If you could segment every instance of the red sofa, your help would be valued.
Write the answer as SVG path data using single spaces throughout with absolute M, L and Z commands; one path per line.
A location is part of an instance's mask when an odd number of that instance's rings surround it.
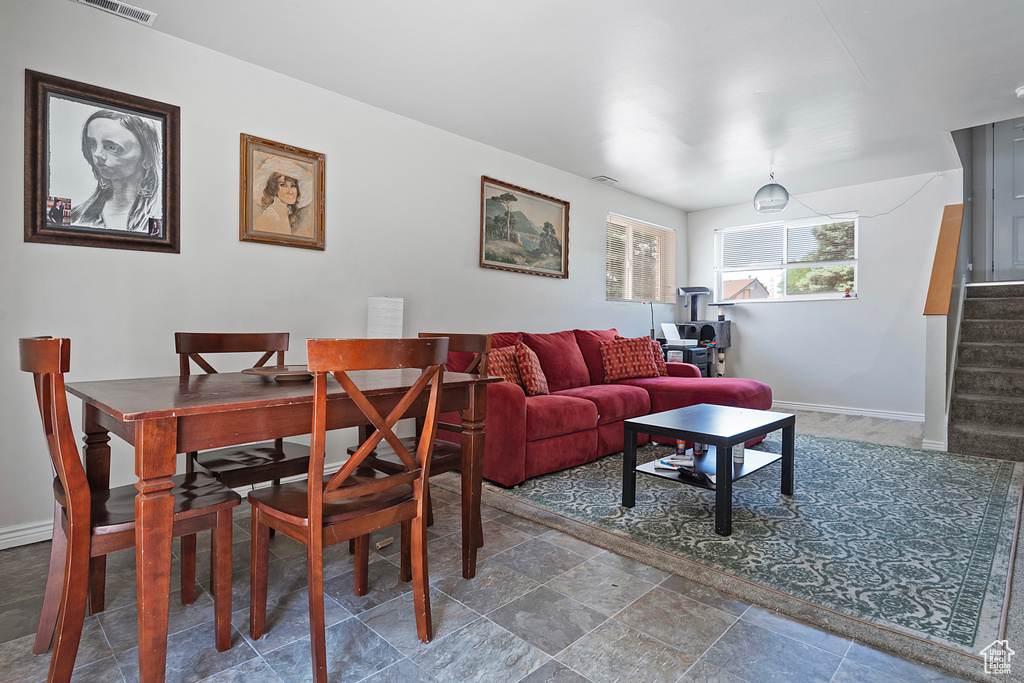
M 483 478 L 507 486 L 514 486 L 529 478 L 590 462 L 602 456 L 623 450 L 623 420 L 630 418 L 701 403 L 708 403 L 767 410 L 773 401 L 770 386 L 754 380 L 733 378 L 703 378 L 693 364 L 667 363 L 668 376 L 623 380 L 605 384 L 599 342 L 616 338 L 616 329 L 604 330 L 568 330 L 549 334 L 499 333 L 492 335 L 492 349 L 523 342 L 537 354 L 549 387 L 550 395 L 527 396 L 521 387 L 508 381 L 488 385 Z M 466 367 L 472 354 L 450 353 L 448 367 L 454 372 Z M 457 434 L 440 432 L 440 437 L 458 442 Z M 647 441 L 647 435 L 640 435 L 641 444 Z

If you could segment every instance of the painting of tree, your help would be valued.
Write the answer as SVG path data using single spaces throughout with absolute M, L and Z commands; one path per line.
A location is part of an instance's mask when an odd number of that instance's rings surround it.
M 558 199 L 516 186 L 507 184 L 484 176 L 481 182 L 481 242 L 480 263 L 481 267 L 562 278 L 568 278 L 567 244 L 569 203 Z

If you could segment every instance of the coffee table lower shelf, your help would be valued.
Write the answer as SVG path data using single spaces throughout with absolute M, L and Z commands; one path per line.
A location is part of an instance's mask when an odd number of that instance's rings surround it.
M 707 452 L 703 455 L 695 457 L 693 470 L 673 470 L 657 469 L 657 460 L 634 467 L 636 471 L 646 474 L 714 491 L 716 487 L 711 485 L 700 475 L 709 474 L 717 476 L 717 467 L 716 463 L 717 451 L 715 446 L 708 446 Z M 781 454 L 749 450 L 745 450 L 743 461 L 738 463 L 734 461 L 732 467 L 732 481 L 736 481 L 782 459 Z

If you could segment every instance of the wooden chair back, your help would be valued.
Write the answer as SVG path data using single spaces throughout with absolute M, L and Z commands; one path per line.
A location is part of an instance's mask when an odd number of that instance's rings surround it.
M 284 354 L 289 348 L 289 333 L 192 333 L 177 332 L 175 336 L 176 352 L 179 356 L 180 376 L 185 377 L 190 375 L 190 362 L 194 363 L 207 374 L 213 374 L 218 372 L 202 354 L 245 353 L 258 353 L 262 354 L 253 367 L 263 367 L 272 358 L 276 357 L 276 365 L 284 365 Z
M 445 362 L 447 358 L 448 340 L 443 338 L 374 340 L 356 339 L 311 339 L 307 341 L 307 364 L 314 377 L 314 405 L 308 482 L 310 527 L 318 528 L 323 503 L 375 493 L 402 485 L 411 485 L 416 498 L 421 500 L 429 468 L 439 414 Z M 327 403 L 327 375 L 333 376 L 372 426 L 374 430 L 349 459 L 327 482 L 323 483 Z M 371 400 L 354 382 L 348 373 L 355 371 L 405 368 L 420 369 L 419 376 L 386 417 L 382 416 Z M 345 483 L 383 439 L 397 452 L 404 468 L 385 477 L 362 483 Z M 395 424 L 406 416 L 429 388 L 429 392 L 421 437 L 413 456 L 393 431 Z
M 459 334 L 437 333 L 419 333 L 418 338 L 432 338 L 447 337 L 449 341 L 449 352 L 472 353 L 474 357 L 466 368 L 459 371 L 466 373 L 487 376 L 487 359 L 491 349 L 491 334 Z
M 66 338 L 37 337 L 19 339 L 21 371 L 32 373 L 37 401 L 52 466 L 65 493 L 68 518 L 72 524 L 84 524 L 85 529 L 89 529 L 90 503 L 90 488 L 74 437 L 65 391 L 64 374 L 70 370 L 70 354 L 71 340 Z

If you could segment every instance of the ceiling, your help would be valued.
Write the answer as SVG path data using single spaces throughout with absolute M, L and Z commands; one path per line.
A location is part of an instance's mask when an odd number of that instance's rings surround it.
M 134 0 L 133 4 L 158 13 L 154 29 L 430 125 L 587 178 L 603 175 L 616 179 L 620 189 L 689 211 L 750 201 L 756 189 L 768 181 L 769 168 L 793 194 L 959 167 L 949 131 L 1024 115 L 1024 104 L 1013 91 L 1024 84 L 1024 17 L 1019 0 L 735 0 L 557 0 Z

